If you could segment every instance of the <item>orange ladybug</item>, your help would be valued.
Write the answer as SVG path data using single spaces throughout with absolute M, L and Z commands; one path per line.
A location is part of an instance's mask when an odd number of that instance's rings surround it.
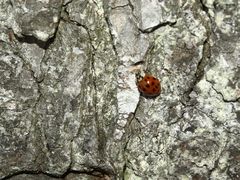
M 159 95 L 160 95 L 161 89 L 160 81 L 158 79 L 151 75 L 147 74 L 145 74 L 145 76 L 141 78 L 139 78 L 138 82 L 137 80 L 137 85 L 138 89 L 141 94 L 142 95 L 146 97 L 155 97 Z

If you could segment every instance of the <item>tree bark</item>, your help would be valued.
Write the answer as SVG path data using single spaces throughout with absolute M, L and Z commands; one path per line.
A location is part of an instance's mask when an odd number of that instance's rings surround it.
M 197 180 L 212 179 L 240 179 L 240 65 L 240 5 L 237 0 L 227 1 L 211 0 L 40 0 L 1 0 L 0 5 L 0 157 L 0 179 L 19 180 L 63 179 L 67 180 L 88 179 L 122 179 L 127 180 L 150 179 L 193 179 Z M 161 80 L 161 95 L 153 98 L 145 97 L 138 91 L 135 74 L 129 70 L 133 65 L 143 60 L 142 68 L 146 72 Z

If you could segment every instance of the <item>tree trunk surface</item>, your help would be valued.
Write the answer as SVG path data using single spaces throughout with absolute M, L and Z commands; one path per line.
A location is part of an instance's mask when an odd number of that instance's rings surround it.
M 199 180 L 212 179 L 217 180 L 240 180 L 240 6 L 239 0 L 84 0 L 1 0 L 0 5 L 0 170 L 0 179 L 9 180 L 92 180 L 96 179 L 109 180 L 186 180 L 190 179 Z M 136 74 L 130 70 L 141 61 L 145 72 L 159 79 L 161 83 L 161 95 L 151 98 L 140 94 L 136 82 Z

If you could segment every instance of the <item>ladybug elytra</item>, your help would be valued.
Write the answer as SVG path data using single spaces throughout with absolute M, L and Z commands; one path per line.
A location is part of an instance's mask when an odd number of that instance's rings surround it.
M 158 79 L 151 75 L 147 74 L 145 74 L 145 76 L 137 81 L 137 85 L 138 89 L 143 96 L 150 97 L 155 97 L 159 95 L 160 95 L 161 90 L 160 81 Z

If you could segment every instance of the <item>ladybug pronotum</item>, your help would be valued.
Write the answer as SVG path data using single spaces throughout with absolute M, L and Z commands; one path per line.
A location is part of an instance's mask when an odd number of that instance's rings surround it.
M 161 90 L 160 81 L 158 79 L 151 75 L 147 74 L 145 74 L 145 76 L 137 81 L 137 85 L 138 89 L 141 94 L 142 95 L 146 97 L 155 97 L 159 95 L 160 95 Z

